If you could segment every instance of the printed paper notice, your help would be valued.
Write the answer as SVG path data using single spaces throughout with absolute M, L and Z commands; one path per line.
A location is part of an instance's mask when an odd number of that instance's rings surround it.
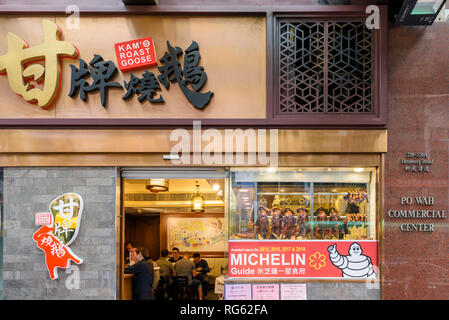
M 252 292 L 253 300 L 279 300 L 279 284 L 253 284 L 252 287 Z
M 281 284 L 281 300 L 307 300 L 307 285 L 305 284 Z
M 225 300 L 251 300 L 251 284 L 226 284 L 225 287 Z

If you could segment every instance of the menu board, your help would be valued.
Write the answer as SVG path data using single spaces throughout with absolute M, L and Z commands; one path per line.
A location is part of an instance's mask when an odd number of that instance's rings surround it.
M 253 284 L 252 287 L 252 294 L 253 300 L 279 300 L 279 284 Z
M 225 287 L 225 295 L 224 299 L 227 300 L 251 300 L 251 284 L 226 284 Z
M 305 284 L 281 284 L 281 300 L 307 300 L 307 285 Z

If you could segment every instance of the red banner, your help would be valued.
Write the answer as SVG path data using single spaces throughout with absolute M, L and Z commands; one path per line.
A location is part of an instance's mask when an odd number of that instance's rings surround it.
M 229 277 L 254 277 L 325 278 L 350 278 L 354 279 L 377 278 L 377 240 L 341 240 L 331 241 L 318 240 L 316 241 L 229 241 Z

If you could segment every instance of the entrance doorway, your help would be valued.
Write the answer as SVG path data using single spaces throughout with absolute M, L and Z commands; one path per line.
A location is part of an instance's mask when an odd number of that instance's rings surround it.
M 125 243 L 132 242 L 136 246 L 142 246 L 148 249 L 150 258 L 154 261 L 159 260 L 160 248 L 159 234 L 160 228 L 160 214 L 146 214 L 140 212 L 136 214 L 128 213 L 125 217 Z
M 210 270 L 205 278 L 208 284 L 204 291 L 208 298 L 213 299 L 218 298 L 213 295 L 215 278 L 221 275 L 227 264 L 226 255 L 225 214 L 228 200 L 226 202 L 227 171 L 223 169 L 212 170 L 208 169 L 154 169 L 138 168 L 138 169 L 122 169 L 123 190 L 123 208 L 124 212 L 122 246 L 125 251 L 123 263 L 125 267 L 130 263 L 125 245 L 130 242 L 136 247 L 144 247 L 148 249 L 151 260 L 157 263 L 161 255 L 161 250 L 166 249 L 171 253 L 173 248 L 178 248 L 181 256 L 193 261 L 193 254 L 198 253 L 209 265 Z M 131 294 L 130 285 L 132 281 L 123 281 L 122 299 L 129 299 Z

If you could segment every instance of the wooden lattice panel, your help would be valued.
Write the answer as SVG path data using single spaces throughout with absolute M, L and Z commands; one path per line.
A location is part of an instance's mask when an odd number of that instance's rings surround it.
M 278 25 L 279 29 L 279 41 L 277 45 L 277 54 L 279 61 L 275 64 L 278 69 L 279 80 L 278 85 L 279 113 L 372 113 L 373 51 L 373 36 L 371 30 L 366 29 L 363 22 L 307 21 L 280 21 Z

